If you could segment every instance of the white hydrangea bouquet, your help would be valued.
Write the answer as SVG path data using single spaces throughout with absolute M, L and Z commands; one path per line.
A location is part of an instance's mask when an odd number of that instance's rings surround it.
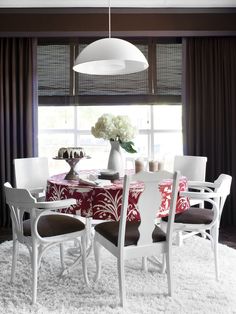
M 97 138 L 102 138 L 106 140 L 114 141 L 118 141 L 120 145 L 123 149 L 129 153 L 134 153 L 138 152 L 134 149 L 134 143 L 132 140 L 137 132 L 136 128 L 132 126 L 130 120 L 128 116 L 119 115 L 115 116 L 111 114 L 103 114 L 97 121 L 95 125 L 91 129 L 91 133 Z

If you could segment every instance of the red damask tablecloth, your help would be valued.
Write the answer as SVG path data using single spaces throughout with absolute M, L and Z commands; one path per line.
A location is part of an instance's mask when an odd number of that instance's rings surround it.
M 62 211 L 72 214 L 77 214 L 86 217 L 92 217 L 93 219 L 112 220 L 119 220 L 122 200 L 123 181 L 118 180 L 105 186 L 93 186 L 77 182 L 79 181 L 68 180 L 64 180 L 65 174 L 59 174 L 48 179 L 47 185 L 46 198 L 48 201 L 71 198 L 75 198 L 77 201 L 77 205 L 72 206 Z M 129 203 L 127 215 L 127 219 L 130 221 L 134 221 L 141 220 L 137 208 L 137 201 L 143 189 L 142 183 L 133 183 L 130 188 L 129 199 Z M 172 185 L 172 180 L 165 180 L 160 184 L 159 189 L 162 194 L 162 202 L 158 217 L 163 217 L 167 215 L 170 205 L 170 197 Z M 188 198 L 178 196 L 177 202 L 176 213 L 177 213 L 187 210 L 190 206 Z M 187 181 L 185 177 L 181 177 L 179 185 L 179 191 L 183 191 L 187 189 Z

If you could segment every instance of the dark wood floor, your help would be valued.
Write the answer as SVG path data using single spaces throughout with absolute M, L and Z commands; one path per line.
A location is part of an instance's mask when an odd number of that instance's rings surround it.
M 220 229 L 219 238 L 219 242 L 235 249 L 236 249 L 236 227 L 234 226 L 228 226 L 230 227 L 225 227 Z M 5 241 L 12 240 L 12 238 L 11 229 L 1 228 L 0 229 L 0 243 L 1 243 Z
M 12 238 L 11 229 L 4 228 L 0 228 L 0 243 L 4 242 L 5 241 L 12 240 Z
M 235 249 L 236 249 L 236 226 L 227 226 L 229 227 L 222 228 L 220 229 L 219 238 L 219 242 Z

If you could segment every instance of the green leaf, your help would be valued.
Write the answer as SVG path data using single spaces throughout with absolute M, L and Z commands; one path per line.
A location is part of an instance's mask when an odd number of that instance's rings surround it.
M 134 146 L 134 143 L 131 141 L 127 142 L 120 142 L 120 146 L 126 151 L 129 153 L 135 153 L 137 152 L 133 146 Z

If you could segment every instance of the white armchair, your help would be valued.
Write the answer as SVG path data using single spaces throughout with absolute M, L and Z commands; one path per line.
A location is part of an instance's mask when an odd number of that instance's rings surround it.
M 191 189 L 196 191 L 187 191 L 181 192 L 181 195 L 187 197 L 191 200 L 200 200 L 206 203 L 210 203 L 213 208 L 208 208 L 204 206 L 204 208 L 192 207 L 181 213 L 175 215 L 174 230 L 178 233 L 179 239 L 179 244 L 181 244 L 183 240 L 199 233 L 210 239 L 214 253 L 216 279 L 219 280 L 218 253 L 218 246 L 219 228 L 221 216 L 226 199 L 230 192 L 232 177 L 226 174 L 221 174 L 213 183 L 209 182 L 191 182 Z M 164 217 L 162 220 L 162 224 L 168 221 L 168 217 Z
M 10 209 L 12 222 L 13 240 L 13 251 L 12 262 L 11 281 L 14 281 L 18 252 L 18 244 L 20 243 L 25 244 L 29 251 L 32 270 L 32 303 L 36 303 L 37 293 L 37 280 L 41 259 L 46 250 L 53 246 L 69 240 L 74 240 L 80 237 L 82 245 L 81 246 L 82 255 L 83 273 L 86 284 L 88 285 L 87 269 L 86 262 L 86 229 L 84 224 L 79 220 L 69 215 L 59 213 L 55 210 L 76 204 L 76 199 L 70 199 L 48 202 L 38 202 L 30 193 L 27 189 L 12 188 L 9 183 L 5 183 L 4 186 L 6 201 Z M 30 219 L 23 220 L 24 214 L 26 212 L 30 215 Z

